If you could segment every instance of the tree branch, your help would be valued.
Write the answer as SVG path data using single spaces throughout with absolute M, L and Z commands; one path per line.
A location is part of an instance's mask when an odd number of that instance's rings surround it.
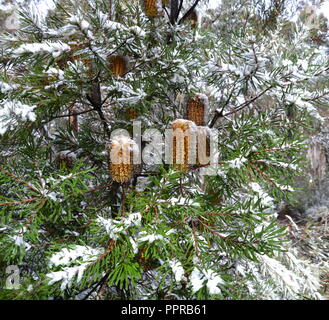
M 173 26 L 177 20 L 178 14 L 178 0 L 171 0 L 171 5 L 170 18 L 170 22 Z
M 177 22 L 180 13 L 182 9 L 183 1 L 184 0 L 181 0 L 178 8 L 176 20 Z
M 97 83 L 93 85 L 91 95 L 86 95 L 87 98 L 90 103 L 98 113 L 100 118 L 103 123 L 104 130 L 110 139 L 111 135 L 110 130 L 109 130 L 107 122 L 102 109 L 102 104 L 100 88 L 100 84 L 98 81 Z
M 241 110 L 249 105 L 255 101 L 267 92 L 273 88 L 272 84 L 271 86 L 267 88 L 260 93 L 256 96 L 249 100 L 248 100 L 241 104 L 237 107 L 230 111 L 224 114 L 223 111 L 224 111 L 222 107 L 221 109 L 216 109 L 216 112 L 214 116 L 209 125 L 210 128 L 212 128 L 215 124 L 217 120 L 221 117 L 225 117 L 229 115 L 233 114 Z
M 29 199 L 26 199 L 18 201 L 13 202 L 1 203 L 0 202 L 0 206 L 4 206 L 15 205 L 26 203 L 32 202 L 40 200 L 42 200 L 42 198 L 33 198 Z
M 17 177 L 13 174 L 2 168 L 0 168 L 0 171 L 4 172 L 7 176 L 9 176 L 15 180 L 16 181 L 25 185 L 32 190 L 39 194 L 43 195 L 41 191 L 37 188 L 31 184 Z
M 52 117 L 49 121 L 48 119 L 47 121 L 42 123 L 43 124 L 49 123 L 51 121 L 59 118 L 63 118 L 73 116 L 75 116 L 87 113 L 93 111 L 95 111 L 95 108 L 91 108 L 93 109 L 89 109 L 84 111 L 72 113 L 56 116 Z
M 178 25 L 182 23 L 182 22 L 186 20 L 186 19 L 193 11 L 200 1 L 201 0 L 196 0 L 194 4 L 191 7 L 183 16 L 180 20 L 179 19 Z

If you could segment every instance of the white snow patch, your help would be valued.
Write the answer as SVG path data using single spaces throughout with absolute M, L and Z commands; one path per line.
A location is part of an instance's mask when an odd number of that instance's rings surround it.
M 63 249 L 59 252 L 51 256 L 49 264 L 52 265 L 56 266 L 63 265 L 67 265 L 72 262 L 73 262 L 79 258 L 80 259 L 85 262 L 90 262 L 96 260 L 98 257 L 103 251 L 103 249 L 96 249 L 86 246 L 85 246 L 78 245 L 71 249 L 65 248 Z
M 238 158 L 231 160 L 227 161 L 229 168 L 238 168 L 242 167 L 245 162 L 247 162 L 247 159 L 243 157 L 239 158 Z
M 47 42 L 39 43 L 27 43 L 23 44 L 19 47 L 13 51 L 13 54 L 17 56 L 26 53 L 40 54 L 49 53 L 55 58 L 59 56 L 64 52 L 70 50 L 70 46 L 60 41 L 58 42 L 51 42 L 45 41 Z
M 77 282 L 79 283 L 81 280 L 84 272 L 88 265 L 88 263 L 87 263 L 72 267 L 67 267 L 60 271 L 51 272 L 47 274 L 46 273 L 46 277 L 50 279 L 48 283 L 50 285 L 59 281 L 62 281 L 61 285 L 61 289 L 63 290 L 71 285 L 75 276 L 77 275 Z
M 30 106 L 22 103 L 18 101 L 11 101 L 5 100 L 2 104 L 2 109 L 0 109 L 0 135 L 4 134 L 7 130 L 12 128 L 17 123 L 16 119 L 13 118 L 13 116 L 17 116 L 21 118 L 21 120 L 26 121 L 34 121 L 36 120 L 36 116 L 34 112 L 33 111 L 36 106 Z
M 140 213 L 132 213 L 125 217 L 124 217 L 119 220 L 115 220 L 111 218 L 105 219 L 107 218 L 99 217 L 96 220 L 97 223 L 104 227 L 107 233 L 110 237 L 110 238 L 115 240 L 118 238 L 118 234 L 122 232 L 130 227 L 135 226 L 140 226 L 142 217 Z
M 273 203 L 274 199 L 271 197 L 265 192 L 263 190 L 259 184 L 255 182 L 251 182 L 253 183 L 250 183 L 251 190 L 258 194 L 260 199 L 261 199 L 261 203 L 265 206 L 273 205 Z
M 162 240 L 164 239 L 162 235 L 156 234 L 149 234 L 147 235 L 142 237 L 138 239 L 138 242 L 147 242 L 152 243 L 157 240 Z M 141 234 L 143 234 L 142 232 Z
M 175 276 L 175 278 L 176 282 L 180 282 L 183 278 L 184 274 L 184 270 L 182 266 L 181 262 L 176 259 L 174 259 L 169 261 L 169 264 Z
M 11 84 L 0 81 L 0 92 L 5 93 L 11 91 L 12 91 L 18 88 L 19 86 L 15 84 Z
M 18 246 L 24 248 L 27 252 L 31 247 L 32 246 L 25 241 L 24 240 L 23 236 L 19 235 L 14 235 L 16 236 L 11 236 L 11 237 L 14 241 L 16 246 Z
M 208 270 L 204 269 L 201 271 L 197 268 L 195 267 L 192 272 L 190 278 L 192 289 L 193 292 L 197 292 L 199 290 L 203 287 L 205 281 L 210 294 L 220 294 L 221 292 L 220 288 L 218 288 L 219 283 L 220 284 L 224 284 L 225 283 L 223 279 L 221 278 L 219 274 L 215 273 L 213 270 L 209 269 Z

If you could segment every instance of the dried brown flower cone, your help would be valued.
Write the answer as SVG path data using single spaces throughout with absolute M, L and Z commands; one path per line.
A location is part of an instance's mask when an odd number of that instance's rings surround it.
M 58 153 L 56 157 L 56 161 L 58 165 L 59 168 L 63 168 L 72 169 L 74 165 L 74 163 L 76 159 L 76 155 L 72 152 L 68 150 L 66 150 Z
M 124 76 L 127 71 L 127 59 L 123 56 L 117 55 L 113 55 L 108 58 L 108 59 L 110 63 L 110 68 L 113 75 L 113 76 L 117 77 L 121 77 Z
M 124 136 L 115 136 L 112 140 L 108 149 L 109 155 L 109 171 L 111 176 L 113 180 L 119 183 L 124 183 L 129 181 L 134 175 L 136 171 L 137 166 L 133 162 L 133 156 L 139 152 L 138 147 L 134 140 Z
M 206 100 L 203 95 L 196 95 L 194 96 L 189 98 L 187 104 L 187 119 L 194 122 L 197 126 L 204 126 L 205 124 L 206 110 L 207 104 Z
M 188 15 L 188 19 L 191 23 L 191 28 L 194 29 L 197 27 L 198 21 L 198 13 L 195 9 Z
M 73 131 L 77 132 L 78 130 L 78 115 L 74 114 L 77 113 L 77 109 L 74 107 L 73 107 L 69 109 L 69 124 Z
M 70 57 L 69 57 L 60 57 L 56 59 L 56 62 L 58 66 L 61 70 L 64 70 L 67 65 L 67 62 L 72 60 L 70 60 Z
M 127 115 L 129 120 L 133 120 L 137 118 L 138 116 L 138 114 L 136 110 L 132 108 L 128 108 L 127 111 Z
M 195 145 L 192 140 L 194 134 L 195 138 L 196 128 L 194 122 L 187 120 L 181 119 L 177 119 L 172 123 L 173 135 L 172 155 L 173 161 L 173 165 L 180 170 L 186 170 L 189 166 L 189 158 L 194 149 Z
M 144 6 L 145 14 L 149 17 L 154 17 L 158 16 L 159 12 L 158 7 L 158 0 L 144 0 Z

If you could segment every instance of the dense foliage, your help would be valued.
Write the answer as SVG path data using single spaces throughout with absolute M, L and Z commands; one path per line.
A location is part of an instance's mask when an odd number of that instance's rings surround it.
M 303 148 L 306 134 L 323 120 L 317 110 L 317 103 L 327 89 L 328 83 L 315 90 L 313 84 L 328 77 L 329 64 L 325 54 L 310 39 L 310 31 L 303 24 L 290 22 L 285 15 L 285 1 L 268 8 L 259 1 L 223 1 L 221 10 L 206 10 L 207 1 L 165 1 L 157 9 L 155 17 L 146 14 L 145 1 L 66 0 L 57 2 L 44 18 L 29 8 L 21 10 L 21 27 L 14 33 L 2 34 L 0 42 L 0 266 L 19 265 L 21 286 L 17 290 L 1 289 L 0 297 L 40 299 L 58 298 L 137 299 L 174 299 L 319 298 L 319 283 L 306 266 L 287 250 L 284 240 L 285 228 L 277 224 L 276 205 L 292 193 L 291 180 L 297 174 L 303 174 Z M 143 163 L 128 182 L 120 183 L 112 179 L 108 153 L 114 130 L 124 129 L 137 139 L 136 126 L 141 125 L 141 132 L 153 127 L 163 134 L 174 120 L 186 118 L 187 100 L 197 94 L 203 97 L 207 115 L 206 129 L 218 135 L 218 164 L 195 164 L 182 171 L 162 160 L 158 163 Z M 149 143 L 155 137 L 150 135 L 138 146 L 153 153 Z M 113 57 L 122 57 L 115 68 Z

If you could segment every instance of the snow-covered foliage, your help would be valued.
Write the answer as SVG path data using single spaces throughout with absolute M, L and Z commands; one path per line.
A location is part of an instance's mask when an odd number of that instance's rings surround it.
M 223 284 L 223 279 L 212 270 L 205 270 L 199 271 L 196 267 L 192 272 L 192 273 L 190 278 L 192 287 L 192 291 L 195 292 L 199 291 L 203 286 L 204 285 L 204 281 L 206 281 L 206 285 L 208 290 L 210 294 L 218 294 L 221 292 L 219 288 L 218 287 L 219 284 Z
M 248 278 L 248 276 L 252 279 L 246 280 L 246 286 L 251 296 L 260 299 L 267 299 L 271 300 L 284 299 L 300 299 L 304 296 L 308 296 L 314 299 L 321 299 L 319 277 L 316 270 L 312 270 L 308 262 L 296 258 L 296 252 L 288 251 L 275 258 L 271 258 L 267 256 L 258 256 L 259 262 L 240 261 L 237 267 L 237 272 L 244 277 Z
M 46 277 L 49 278 L 49 286 L 57 282 L 61 282 L 61 289 L 63 290 L 71 285 L 76 277 L 76 283 L 80 282 L 87 267 L 91 263 L 97 259 L 103 253 L 104 249 L 96 249 L 79 245 L 78 245 L 71 249 L 65 248 L 50 257 L 49 262 L 49 266 L 66 266 L 61 268 L 63 270 L 56 271 L 52 271 L 46 274 Z
M 79 298 L 83 292 L 97 292 L 98 298 L 159 299 L 170 297 L 176 299 L 231 299 L 237 297 L 271 299 L 321 298 L 320 283 L 316 272 L 292 250 L 285 252 L 286 227 L 278 224 L 275 210 L 278 203 L 289 198 L 294 175 L 303 174 L 302 149 L 311 126 L 317 126 L 325 120 L 317 104 L 328 92 L 328 57 L 310 41 L 310 30 L 299 21 L 292 22 L 282 7 L 253 6 L 253 1 L 221 1 L 219 9 L 213 2 L 202 2 L 191 15 L 187 15 L 194 1 L 186 0 L 178 14 L 168 15 L 174 8 L 164 3 L 166 10 L 153 7 L 156 16 L 147 15 L 139 1 L 58 0 L 40 14 L 35 5 L 21 9 L 20 30 L 0 38 L 0 233 L 0 261 L 30 265 L 20 292 L 38 298 L 62 297 Z M 176 125 L 209 135 L 218 133 L 216 164 L 186 163 L 183 170 L 160 159 L 160 165 L 150 161 L 132 166 L 131 160 L 116 167 L 119 174 L 130 173 L 125 180 L 115 180 L 108 151 L 111 144 L 120 153 L 126 145 L 129 151 L 143 157 L 149 141 L 154 138 L 157 147 L 167 147 L 157 138 Z M 197 97 L 207 118 L 204 126 L 199 127 L 186 116 L 186 103 L 191 96 Z M 189 140 L 184 138 L 178 152 L 186 162 Z M 140 141 L 145 128 L 157 129 Z M 289 220 L 292 228 L 299 229 Z
M 13 54 L 19 56 L 25 53 L 39 54 L 44 53 L 51 53 L 54 58 L 58 57 L 59 56 L 64 52 L 69 50 L 71 48 L 66 44 L 64 44 L 60 42 L 47 42 L 43 43 L 35 43 L 23 44 L 19 47 L 13 51 Z
M 131 213 L 127 218 L 123 218 L 119 220 L 114 220 L 110 218 L 106 219 L 102 217 L 98 217 L 96 221 L 100 225 L 105 228 L 106 231 L 110 238 L 111 239 L 117 239 L 119 233 L 125 230 L 131 226 L 137 225 L 137 226 L 141 224 L 141 217 L 140 213 Z
M 4 133 L 12 128 L 17 125 L 16 117 L 23 121 L 36 121 L 36 115 L 33 110 L 34 110 L 36 106 L 32 106 L 24 104 L 18 101 L 12 101 L 4 100 L 2 103 L 2 107 L 0 110 L 0 135 Z M 14 88 L 12 85 L 10 88 Z
M 73 262 L 79 258 L 83 261 L 92 261 L 96 259 L 98 255 L 100 255 L 101 251 L 99 249 L 95 249 L 78 245 L 73 249 L 64 248 L 59 252 L 51 256 L 49 260 L 51 265 L 57 266 L 62 265 L 68 265 L 68 264 Z

